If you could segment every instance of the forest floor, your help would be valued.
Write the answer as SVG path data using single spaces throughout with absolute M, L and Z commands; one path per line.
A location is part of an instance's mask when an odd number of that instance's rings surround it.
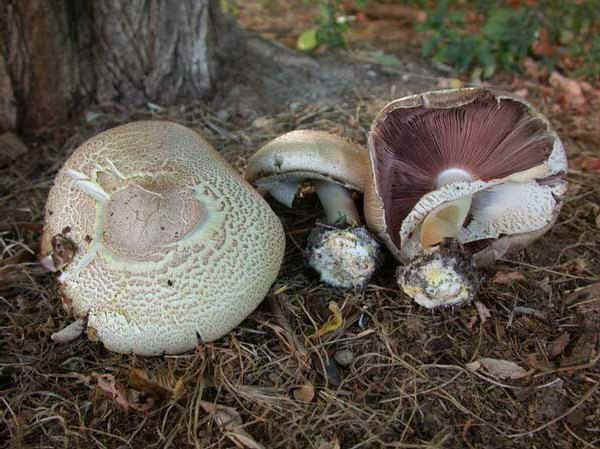
M 308 192 L 290 210 L 271 201 L 287 232 L 287 251 L 280 275 L 262 305 L 232 333 L 184 355 L 147 358 L 112 353 L 84 337 L 65 345 L 54 344 L 49 337 L 72 320 L 61 307 L 54 278 L 36 263 L 44 205 L 54 175 L 66 158 L 82 142 L 101 130 L 139 118 L 170 119 L 199 130 L 241 171 L 248 155 L 272 138 L 295 128 L 315 128 L 334 132 L 364 145 L 373 116 L 387 101 L 409 91 L 452 86 L 461 81 L 430 69 L 420 58 L 409 29 L 401 23 L 383 20 L 351 29 L 349 57 L 366 66 L 364 79 L 342 95 L 309 102 L 292 98 L 279 108 L 253 115 L 233 106 L 221 107 L 199 103 L 128 110 L 120 108 L 88 111 L 79 121 L 24 137 L 28 152 L 0 171 L 0 448 L 344 448 L 600 448 L 600 146 L 600 85 L 581 84 L 580 99 L 569 86 L 526 74 L 500 73 L 486 83 L 521 94 L 548 116 L 564 142 L 570 159 L 568 196 L 556 225 L 540 240 L 483 272 L 482 289 L 475 304 L 432 312 L 419 307 L 397 289 L 391 257 L 363 291 L 328 288 L 303 262 L 306 237 L 322 213 L 316 197 Z M 248 1 L 237 15 L 244 26 L 293 47 L 299 34 L 311 25 L 314 15 L 305 8 L 266 7 L 269 2 Z M 330 303 L 336 304 L 344 320 L 331 332 L 317 338 L 313 335 L 332 315 Z M 403 67 L 383 67 L 365 60 L 380 50 L 403 61 Z M 337 362 L 344 355 L 350 363 Z

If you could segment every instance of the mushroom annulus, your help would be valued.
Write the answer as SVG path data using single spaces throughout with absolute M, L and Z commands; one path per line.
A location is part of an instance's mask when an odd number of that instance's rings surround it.
M 526 246 L 551 228 L 558 215 L 566 189 L 567 160 L 562 143 L 546 118 L 522 98 L 487 88 L 461 88 L 426 92 L 392 101 L 376 115 L 368 135 L 368 160 L 355 156 L 344 182 L 364 193 L 363 208 L 368 229 L 375 233 L 402 265 L 398 270 L 398 281 L 403 290 L 419 304 L 428 308 L 468 303 L 477 292 L 477 268 L 488 265 L 509 252 Z M 280 149 L 278 153 L 278 177 L 287 172 L 285 152 Z M 328 168 L 322 161 L 313 153 L 311 165 Z M 257 184 L 261 178 L 252 172 L 248 179 Z M 262 160 L 270 155 L 262 149 L 257 153 Z M 296 163 L 293 171 L 302 172 L 304 167 Z M 301 161 L 301 150 L 296 149 L 295 159 Z M 319 139 L 318 148 L 325 146 L 325 139 Z M 321 172 L 318 176 L 327 178 L 330 174 Z M 249 168 L 255 164 L 251 157 Z
M 249 315 L 263 299 L 277 276 L 283 258 L 285 239 L 281 223 L 265 201 L 197 132 L 177 124 L 164 121 L 141 121 L 120 126 L 101 133 L 82 144 L 65 163 L 57 175 L 46 205 L 44 230 L 41 243 L 41 262 L 50 270 L 57 271 L 63 303 L 76 319 L 87 321 L 87 335 L 100 341 L 111 351 L 144 355 L 174 354 L 192 349 L 200 342 L 213 341 L 230 331 Z

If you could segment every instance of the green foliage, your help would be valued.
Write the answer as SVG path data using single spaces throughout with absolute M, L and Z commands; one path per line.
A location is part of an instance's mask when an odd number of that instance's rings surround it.
M 315 3 L 319 9 L 319 14 L 316 26 L 316 45 L 309 48 L 300 48 L 304 45 L 299 41 L 303 38 L 306 42 L 307 33 L 312 33 L 312 29 L 307 30 L 301 34 L 298 43 L 298 48 L 301 49 L 309 50 L 320 44 L 326 45 L 330 47 L 346 47 L 345 35 L 348 29 L 348 25 L 344 20 L 340 20 L 341 15 L 340 0 L 304 0 L 308 3 Z M 368 0 L 355 0 L 355 4 L 359 7 L 363 7 Z
M 519 70 L 523 59 L 532 53 L 532 47 L 541 29 L 548 33 L 551 44 L 560 47 L 554 56 L 533 55 L 552 70 L 559 62 L 559 56 L 567 54 L 577 60 L 577 68 L 571 75 L 600 76 L 600 36 L 598 28 L 600 21 L 600 0 L 538 0 L 534 2 L 522 2 L 523 6 L 516 8 L 509 7 L 505 0 L 443 0 L 434 2 L 430 0 L 385 0 L 425 8 L 429 5 L 435 5 L 434 9 L 429 9 L 426 22 L 414 25 L 424 36 L 421 49 L 422 54 L 440 64 L 452 67 L 457 73 L 469 73 L 486 78 L 492 76 L 498 69 Z M 348 25 L 342 19 L 341 0 L 304 0 L 305 3 L 315 5 L 320 11 L 315 27 L 305 31 L 299 38 L 298 48 L 308 51 L 322 44 L 332 47 L 345 47 Z M 479 15 L 475 23 L 467 21 L 466 10 Z M 364 7 L 368 0 L 354 0 L 358 7 Z
M 600 38 L 592 26 L 600 20 L 600 0 L 581 0 L 577 2 L 560 0 L 539 0 L 533 5 L 510 9 L 503 0 L 473 0 L 465 5 L 464 2 L 445 0 L 437 3 L 437 7 L 428 12 L 427 20 L 416 28 L 425 34 L 421 53 L 439 63 L 450 66 L 459 73 L 474 71 L 488 78 L 498 69 L 518 70 L 522 61 L 531 51 L 532 45 L 541 29 L 549 33 L 550 41 L 557 46 L 562 46 L 561 51 L 580 59 L 584 64 L 575 74 L 600 76 Z M 479 14 L 483 21 L 476 31 L 468 30 L 464 13 L 456 8 L 470 8 Z M 552 67 L 558 62 L 557 57 L 541 56 L 542 62 Z
M 596 77 L 600 76 L 600 36 L 598 27 L 600 23 L 600 0 L 581 0 L 577 2 L 569 2 L 558 0 L 540 0 L 539 8 L 544 10 L 541 19 L 541 23 L 548 31 L 553 41 L 562 46 L 565 53 L 579 59 L 583 64 L 572 73 L 573 77 L 582 75 Z
M 319 16 L 317 30 L 317 39 L 319 43 L 325 44 L 331 47 L 343 47 L 347 45 L 344 36 L 347 30 L 347 24 L 337 19 L 339 11 L 339 2 L 336 0 L 316 0 L 319 8 Z
M 463 12 L 451 11 L 449 2 L 445 0 L 440 2 L 435 10 L 429 13 L 425 22 L 416 28 L 420 31 L 425 32 L 427 36 L 422 47 L 422 53 L 439 63 L 451 66 L 460 74 L 478 68 L 483 71 L 483 75 L 487 77 L 491 76 L 497 68 L 517 69 L 519 63 L 527 54 L 528 50 L 535 39 L 535 34 L 537 27 L 535 15 L 523 8 L 515 9 L 499 7 L 491 9 L 481 30 L 477 33 L 470 33 L 465 28 L 465 16 Z M 491 3 L 488 1 L 480 3 Z

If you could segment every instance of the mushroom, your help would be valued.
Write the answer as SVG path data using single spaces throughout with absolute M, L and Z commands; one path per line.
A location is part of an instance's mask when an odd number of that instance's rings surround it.
M 475 269 L 489 264 L 509 251 L 524 247 L 547 231 L 556 220 L 566 189 L 565 175 L 567 164 L 563 145 L 547 119 L 521 98 L 481 87 L 427 92 L 399 99 L 388 104 L 375 118 L 368 139 L 371 167 L 371 179 L 365 191 L 365 215 L 369 228 L 377 233 L 396 257 L 407 265 L 399 270 L 399 282 L 403 289 L 420 304 L 429 308 L 466 302 L 472 298 L 478 288 L 471 275 L 464 275 L 466 262 L 470 261 Z M 448 239 L 459 243 L 432 258 L 431 254 L 440 250 Z
M 368 175 L 368 153 L 366 149 L 335 135 L 323 131 L 307 130 L 297 130 L 286 133 L 269 142 L 254 154 L 248 162 L 245 177 L 262 193 L 267 193 L 290 208 L 297 192 L 305 181 L 311 181 L 325 211 L 327 226 L 318 226 L 312 231 L 308 240 L 308 263 L 321 275 L 321 279 L 331 285 L 341 287 L 363 287 L 382 260 L 380 245 L 365 229 L 360 227 L 362 221 L 356 207 L 351 191 L 363 192 Z
M 472 299 L 478 288 L 476 269 L 490 264 L 508 252 L 524 247 L 549 230 L 557 218 L 566 189 L 565 175 L 567 163 L 563 145 L 546 118 L 520 97 L 486 88 L 463 88 L 426 92 L 392 101 L 377 114 L 368 136 L 368 160 L 360 149 L 329 143 L 335 139 L 312 131 L 280 137 L 264 147 L 250 160 L 247 178 L 260 186 L 262 182 L 275 198 L 285 196 L 289 206 L 301 179 L 308 176 L 294 178 L 290 185 L 285 183 L 288 172 L 306 174 L 308 167 L 320 168 L 318 175 L 336 183 L 336 189 L 351 188 L 364 192 L 364 214 L 368 229 L 376 233 L 392 253 L 404 266 L 399 269 L 398 280 L 404 291 L 418 303 L 428 308 L 465 303 Z M 327 144 L 336 150 L 324 149 Z
M 60 271 L 59 280 L 63 303 L 76 319 L 87 319 L 87 336 L 101 340 L 107 348 L 116 352 L 149 355 L 180 353 L 194 348 L 199 343 L 215 340 L 234 328 L 254 310 L 265 296 L 278 273 L 284 252 L 284 235 L 280 221 L 264 200 L 198 133 L 178 124 L 159 121 L 141 121 L 113 128 L 94 137 L 82 144 L 65 163 L 57 175 L 47 201 L 40 255 L 46 267 Z

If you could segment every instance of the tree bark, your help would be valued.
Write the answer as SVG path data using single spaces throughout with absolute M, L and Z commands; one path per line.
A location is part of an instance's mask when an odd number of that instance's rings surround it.
M 70 0 L 4 0 L 0 6 L 0 130 L 19 128 L 24 131 L 63 122 L 92 103 L 120 102 L 134 105 L 148 102 L 167 104 L 182 98 L 202 98 L 210 93 L 221 70 L 219 59 L 216 55 L 217 27 L 226 26 L 215 0 L 112 0 L 92 1 Z

